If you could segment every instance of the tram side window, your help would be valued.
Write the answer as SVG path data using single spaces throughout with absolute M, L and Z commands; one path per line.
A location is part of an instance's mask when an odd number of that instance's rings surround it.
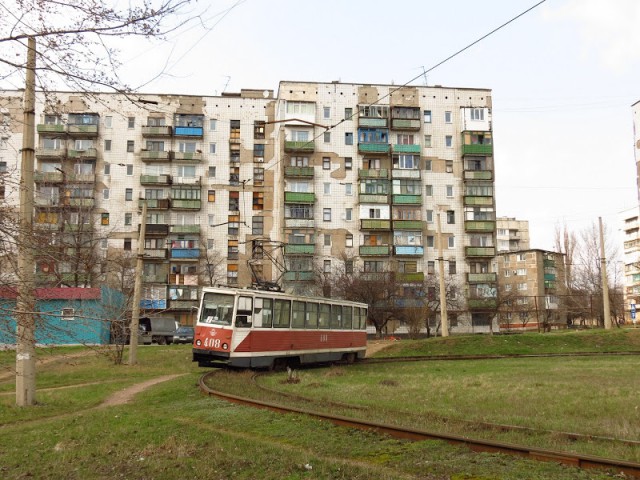
M 306 329 L 318 329 L 318 303 L 306 303 Z
M 330 324 L 330 305 L 326 304 L 320 304 L 319 309 L 319 323 L 318 327 L 321 329 L 328 329 Z
M 342 313 L 342 307 L 339 305 L 332 305 L 331 308 L 331 315 L 330 328 L 333 329 L 340 329 L 341 327 Z
M 273 321 L 273 300 L 266 298 L 256 298 L 254 304 L 254 326 L 260 328 L 271 328 Z
M 353 315 L 353 311 L 352 307 L 343 307 L 343 328 L 348 329 L 352 329 L 353 327 L 352 323 L 353 319 L 352 317 Z
M 290 301 L 277 299 L 275 301 L 275 306 L 273 324 L 273 328 L 288 328 L 290 324 Z
M 238 305 L 235 320 L 236 327 L 245 328 L 250 328 L 252 324 L 253 301 L 253 297 L 240 296 L 238 300 Z
M 292 328 L 304 328 L 305 324 L 305 302 L 297 301 L 293 301 L 292 310 Z
M 356 319 L 358 327 L 361 330 L 366 328 L 367 310 L 363 308 L 356 308 Z

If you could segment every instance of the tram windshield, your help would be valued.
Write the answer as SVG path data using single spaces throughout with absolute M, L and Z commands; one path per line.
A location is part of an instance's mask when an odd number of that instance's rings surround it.
M 207 292 L 204 295 L 200 320 L 201 323 L 212 324 L 226 326 L 230 326 L 232 322 L 234 299 L 234 295 Z

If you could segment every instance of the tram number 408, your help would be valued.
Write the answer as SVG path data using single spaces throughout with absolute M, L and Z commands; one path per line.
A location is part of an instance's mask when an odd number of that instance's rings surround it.
M 205 347 L 219 348 L 221 343 L 221 340 L 217 338 L 214 339 L 210 338 L 206 338 L 204 344 Z
M 321 334 L 320 337 L 320 342 L 328 342 L 328 334 Z

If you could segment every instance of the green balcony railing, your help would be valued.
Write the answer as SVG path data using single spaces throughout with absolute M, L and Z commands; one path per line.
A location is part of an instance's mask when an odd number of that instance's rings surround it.
M 308 141 L 285 141 L 285 152 L 315 152 L 315 144 L 313 140 Z
M 140 175 L 140 183 L 144 185 L 145 184 L 160 185 L 169 185 L 171 182 L 171 177 L 168 175 Z
M 403 153 L 420 154 L 421 152 L 421 145 L 415 145 L 397 144 L 393 144 L 392 149 L 393 153 Z
M 468 257 L 495 257 L 495 247 L 486 247 L 466 246 L 465 249 L 465 255 Z
M 495 283 L 497 280 L 497 273 L 468 273 L 468 283 Z
M 169 199 L 139 199 L 138 204 L 139 208 L 142 208 L 145 202 L 146 202 L 148 209 L 168 209 L 170 205 Z
M 359 252 L 360 256 L 388 256 L 390 253 L 390 246 L 386 245 L 378 245 L 374 246 L 359 246 Z
M 358 127 L 373 127 L 386 128 L 388 124 L 387 118 L 358 118 Z
M 285 166 L 285 177 L 314 177 L 314 167 L 308 166 L 299 167 L 297 166 Z
M 34 172 L 34 182 L 51 183 L 58 183 L 63 181 L 63 173 L 55 171 L 57 172 Z
M 310 281 L 314 280 L 314 271 L 289 271 L 284 274 L 284 281 Z
M 479 155 L 488 156 L 493 154 L 493 144 L 471 144 L 469 145 L 462 145 L 462 151 L 463 155 Z
M 391 220 L 371 219 L 361 219 L 361 229 L 366 230 L 384 230 L 388 231 L 391 230 Z
M 62 148 L 58 149 L 48 148 L 37 148 L 35 152 L 35 156 L 41 158 L 58 158 L 66 154 L 66 150 Z
M 390 145 L 387 143 L 358 143 L 358 148 L 359 152 L 364 153 L 388 153 L 390 150 Z
M 203 202 L 199 199 L 171 199 L 171 208 L 174 209 L 196 210 L 200 210 Z
M 177 162 L 192 163 L 201 163 L 203 156 L 201 152 L 172 152 L 172 160 Z
M 493 177 L 493 172 L 490 170 L 465 170 L 464 173 L 464 180 L 491 180 Z
M 423 222 L 419 220 L 393 220 L 393 230 L 422 230 Z
M 66 126 L 63 124 L 37 124 L 37 130 L 38 134 L 64 134 L 66 131 Z
M 399 282 L 414 283 L 420 283 L 424 282 L 424 272 L 415 272 L 411 273 L 398 273 L 396 278 Z
M 495 231 L 495 221 L 483 221 L 469 220 L 465 222 L 465 232 L 491 232 Z
M 94 148 L 86 148 L 88 149 L 78 150 L 72 149 L 68 150 L 68 158 L 91 158 L 95 159 L 97 156 L 97 150 Z
M 407 205 L 405 204 L 414 205 L 422 205 L 422 195 L 412 195 L 398 194 L 391 197 L 393 198 L 392 203 L 395 205 Z
M 478 196 L 464 195 L 464 204 L 471 206 L 493 206 L 493 196 Z
M 98 134 L 98 124 L 90 125 L 73 125 L 69 124 L 67 130 L 70 135 L 89 135 L 93 136 Z
M 69 198 L 67 204 L 72 207 L 78 207 L 93 208 L 95 204 L 95 202 L 93 198 Z
M 421 126 L 421 121 L 418 119 L 400 119 L 396 118 L 391 120 L 392 129 L 409 130 L 420 130 Z
M 298 203 L 311 204 L 315 202 L 315 193 L 297 192 L 285 192 L 285 203 Z
M 359 178 L 376 178 L 389 179 L 389 169 L 359 169 L 358 174 Z
M 194 225 L 170 225 L 170 233 L 181 234 L 196 234 L 200 233 L 201 227 L 198 223 Z
M 170 160 L 171 156 L 171 152 L 167 151 L 152 151 L 144 150 L 140 152 L 141 160 L 146 161 L 166 161 Z
M 497 302 L 496 298 L 468 298 L 468 309 L 492 309 L 496 308 Z
M 287 255 L 313 255 L 315 252 L 315 244 L 286 244 L 283 252 Z

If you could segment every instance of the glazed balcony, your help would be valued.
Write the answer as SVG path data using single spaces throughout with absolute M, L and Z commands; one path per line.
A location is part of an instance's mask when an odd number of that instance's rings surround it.
M 201 199 L 171 199 L 171 208 L 174 210 L 201 210 L 202 206 L 202 202 Z
M 36 148 L 35 153 L 35 157 L 42 159 L 46 158 L 53 159 L 59 159 L 64 156 L 66 156 L 66 149 L 62 148 L 58 149 L 46 148 Z
M 369 230 L 390 231 L 391 229 L 391 220 L 373 219 L 361 219 L 361 230 Z
M 421 119 L 409 119 L 393 118 L 391 122 L 391 128 L 395 130 L 404 130 L 419 131 L 421 127 Z
M 90 148 L 82 150 L 68 149 L 68 157 L 72 159 L 90 159 L 95 160 L 97 157 L 97 150 L 94 148 Z
M 146 224 L 145 232 L 146 236 L 167 236 L 169 232 L 169 224 Z M 138 232 L 140 229 L 140 225 L 138 225 Z
M 390 145 L 387 143 L 358 143 L 358 149 L 359 153 L 368 154 L 388 154 L 390 150 Z
M 34 181 L 37 183 L 63 183 L 63 176 L 62 172 L 56 172 L 34 172 Z
M 482 247 L 470 246 L 465 246 L 465 255 L 468 257 L 495 257 L 495 247 L 491 246 Z
M 544 276 L 544 281 L 551 281 L 555 282 L 556 280 L 556 276 L 555 274 L 551 274 L 545 273 Z
M 406 230 L 421 231 L 423 227 L 423 222 L 419 220 L 393 220 L 393 230 Z
M 391 247 L 388 245 L 367 245 L 359 247 L 359 256 L 386 256 L 390 255 L 391 251 Z
M 200 152 L 172 152 L 172 159 L 174 162 L 187 163 L 200 163 L 203 158 L 203 154 Z
M 303 281 L 314 281 L 314 271 L 289 271 L 284 273 L 284 281 L 290 282 Z
M 497 273 L 467 273 L 467 279 L 468 283 L 495 283 L 497 280 Z
M 66 179 L 68 182 L 79 183 L 95 183 L 96 175 L 93 173 L 71 173 L 66 175 Z
M 286 244 L 284 247 L 284 255 L 313 255 L 315 252 L 315 244 Z
M 92 198 L 77 198 L 71 197 L 63 199 L 63 204 L 70 207 L 77 208 L 93 208 L 95 205 L 95 200 Z
M 172 135 L 172 126 L 142 126 L 142 137 L 167 137 Z
M 393 144 L 392 149 L 392 153 L 396 153 L 421 154 L 421 145 L 401 144 Z
M 140 153 L 141 160 L 145 162 L 168 162 L 171 158 L 171 151 L 156 151 L 142 150 Z
M 170 259 L 189 260 L 198 260 L 200 256 L 200 248 L 174 248 L 170 250 Z
M 360 117 L 358 120 L 358 127 L 377 128 L 388 128 L 388 120 L 385 118 L 376 118 Z
M 315 224 L 314 219 L 287 218 L 285 218 L 285 228 L 314 228 Z
M 479 232 L 480 233 L 485 232 L 487 233 L 495 231 L 495 221 L 491 221 L 483 220 L 485 221 L 473 220 L 466 220 L 465 223 L 465 231 L 471 233 Z
M 308 166 L 299 167 L 297 166 L 286 166 L 284 173 L 285 177 L 295 177 L 314 178 L 314 167 Z
M 490 170 L 465 170 L 464 173 L 464 180 L 493 180 L 493 172 Z
M 389 179 L 389 169 L 358 169 L 358 177 L 362 179 Z
M 64 135 L 66 132 L 66 125 L 62 124 L 37 124 L 37 132 L 39 135 L 56 136 Z
M 419 169 L 392 169 L 392 179 L 414 179 L 419 180 L 421 177 L 421 173 Z
M 179 300 L 170 300 L 170 304 L 169 308 L 172 310 L 192 310 L 192 308 L 198 304 L 198 299 L 190 300 L 181 299 Z
M 170 200 L 166 198 L 164 199 L 139 199 L 138 204 L 139 208 L 142 208 L 145 202 L 146 202 L 148 210 L 165 210 L 169 209 L 170 205 Z
M 422 195 L 394 194 L 392 197 L 392 203 L 395 205 L 422 205 Z
M 144 256 L 145 260 L 151 259 L 152 260 L 166 260 L 168 257 L 168 249 L 164 248 L 154 249 L 148 248 L 144 248 Z
M 294 153 L 298 152 L 303 153 L 313 153 L 315 150 L 315 143 L 312 139 L 308 141 L 285 141 L 284 150 L 289 153 Z
M 424 246 L 415 246 L 399 245 L 395 245 L 394 248 L 394 254 L 397 256 L 424 256 Z
M 478 310 L 488 310 L 495 309 L 498 301 L 494 298 L 468 298 L 468 308 Z
M 416 272 L 408 273 L 400 272 L 395 275 L 398 282 L 405 283 L 424 283 L 424 272 Z
M 292 203 L 311 204 L 315 203 L 315 194 L 306 192 L 285 192 L 285 203 Z
M 464 195 L 464 206 L 493 206 L 493 196 L 482 196 Z
M 171 225 L 170 229 L 170 233 L 175 234 L 199 234 L 202 227 L 198 224 L 194 225 Z
M 361 193 L 359 196 L 359 203 L 364 204 L 389 204 L 389 195 L 381 194 L 372 194 Z
M 140 185 L 171 185 L 172 179 L 170 175 L 140 175 Z
M 69 124 L 67 130 L 68 134 L 71 136 L 94 137 L 98 137 L 98 125 L 96 124 L 90 125 L 92 124 L 84 125 L 77 125 Z
M 190 138 L 203 138 L 203 127 L 199 126 L 174 126 L 173 129 L 174 135 L 175 137 Z

